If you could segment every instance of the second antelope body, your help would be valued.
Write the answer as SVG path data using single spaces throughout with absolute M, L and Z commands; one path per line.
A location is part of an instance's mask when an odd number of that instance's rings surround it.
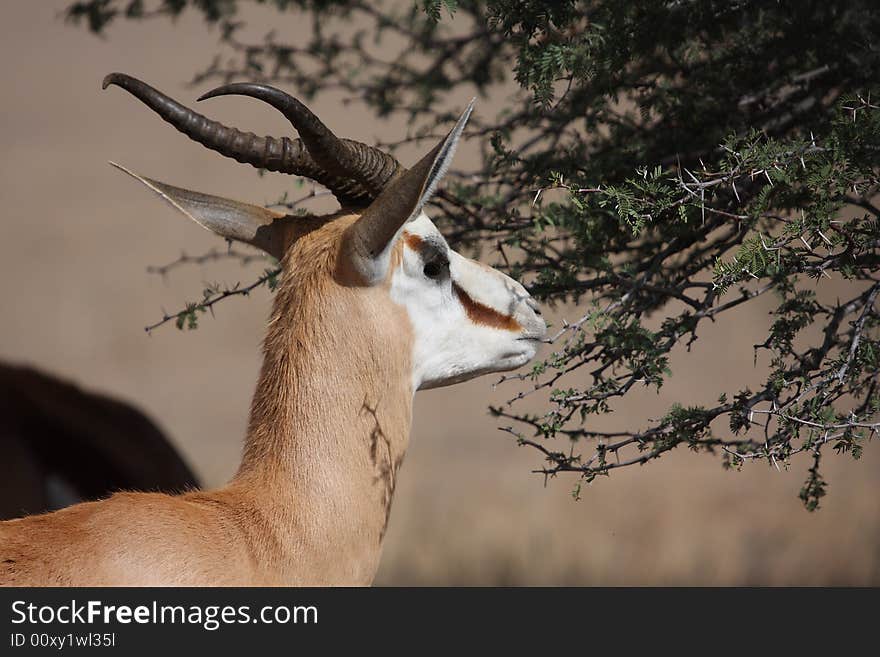
M 262 99 L 282 111 L 299 133 L 300 139 L 259 137 L 214 123 L 128 75 L 110 74 L 104 81 L 129 91 L 176 128 L 211 149 L 257 167 L 309 177 L 333 191 L 343 209 L 331 215 L 296 217 L 171 186 L 132 174 L 190 218 L 223 237 L 254 245 L 279 259 L 283 269 L 264 343 L 264 360 L 252 405 L 242 462 L 231 483 L 217 490 L 170 495 L 130 492 L 46 514 L 0 523 L 0 585 L 363 585 L 371 583 L 377 568 L 397 477 L 409 440 L 413 395 L 418 389 L 447 385 L 488 373 L 519 368 L 532 358 L 547 329 L 536 305 L 522 286 L 502 273 L 455 253 L 422 210 L 448 166 L 470 112 L 470 106 L 447 137 L 408 171 L 389 155 L 357 142 L 338 138 L 299 102 L 275 88 L 252 84 L 230 84 L 205 95 L 243 94 Z

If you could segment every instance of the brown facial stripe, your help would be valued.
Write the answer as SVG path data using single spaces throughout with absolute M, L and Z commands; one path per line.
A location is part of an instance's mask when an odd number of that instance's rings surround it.
M 403 237 L 406 244 L 408 246 L 416 252 L 420 252 L 424 246 L 424 240 L 419 236 L 415 234 L 404 231 L 403 233 Z
M 426 239 L 414 234 L 403 232 L 403 240 L 407 246 L 418 253 L 425 262 L 436 260 L 441 260 L 448 263 L 448 250 L 446 246 L 430 238 Z
M 454 292 L 465 309 L 469 319 L 475 323 L 500 329 L 517 332 L 522 329 L 521 325 L 510 315 L 505 315 L 487 306 L 472 299 L 463 289 L 454 282 L 452 284 Z

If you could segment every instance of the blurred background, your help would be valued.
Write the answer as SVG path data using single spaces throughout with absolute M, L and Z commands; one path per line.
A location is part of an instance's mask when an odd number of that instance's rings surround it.
M 146 269 L 225 245 L 198 226 L 188 222 L 106 163 L 114 159 L 138 172 L 185 187 L 257 203 L 276 201 L 291 183 L 281 175 L 261 177 L 184 139 L 120 89 L 100 90 L 101 78 L 110 71 L 129 72 L 188 104 L 205 90 L 185 84 L 213 51 L 217 36 L 196 16 L 184 16 L 172 31 L 165 23 L 120 24 L 103 40 L 64 24 L 61 13 L 66 0 L 5 3 L 0 11 L 0 76 L 3 92 L 0 138 L 0 258 L 4 275 L 0 279 L 0 360 L 36 367 L 88 389 L 132 402 L 154 420 L 207 487 L 224 483 L 236 468 L 259 363 L 260 342 L 271 299 L 267 290 L 224 302 L 191 333 L 167 325 L 147 335 L 142 328 L 199 297 L 206 282 L 232 283 L 254 279 L 262 268 L 229 263 L 175 270 L 163 278 Z M 880 453 L 870 445 L 860 461 L 831 457 L 824 462 L 828 493 L 819 512 L 807 513 L 797 496 L 807 465 L 797 459 L 791 472 L 748 463 L 741 472 L 722 471 L 720 460 L 680 449 L 645 467 L 625 468 L 584 488 L 579 502 L 572 497 L 575 478 L 544 479 L 529 472 L 542 464 L 537 451 L 518 447 L 486 409 L 516 392 L 509 384 L 496 390 L 490 376 L 459 386 L 417 394 L 411 446 L 401 473 L 377 585 L 691 584 L 799 585 L 880 583 Z M 663 413 L 671 403 L 701 396 L 720 379 L 761 380 L 750 348 L 767 334 L 769 301 L 746 304 L 702 334 L 690 353 L 677 351 L 670 366 L 675 375 L 661 391 L 630 395 L 615 409 L 633 425 Z M 222 99 L 202 109 L 212 117 L 261 134 L 287 134 L 287 122 L 268 106 L 243 99 Z M 365 141 L 399 136 L 400 127 L 359 114 L 356 122 L 342 105 L 322 96 L 311 108 L 338 133 Z M 272 28 L 292 34 L 309 28 L 288 17 L 279 25 L 271 12 L 255 10 L 247 19 L 256 32 Z M 550 317 L 576 319 L 573 309 L 555 308 Z M 476 111 L 493 112 L 485 102 Z

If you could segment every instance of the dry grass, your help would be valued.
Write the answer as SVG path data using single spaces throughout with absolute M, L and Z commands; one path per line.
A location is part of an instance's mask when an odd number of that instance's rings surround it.
M 829 467 L 830 493 L 821 511 L 809 515 L 796 498 L 801 473 L 778 473 L 758 464 L 740 473 L 723 473 L 718 462 L 683 452 L 636 471 L 616 473 L 612 479 L 596 482 L 578 503 L 570 498 L 567 483 L 558 479 L 545 490 L 539 481 L 525 482 L 523 465 L 510 462 L 494 470 L 450 458 L 414 464 L 403 475 L 378 584 L 469 585 L 875 585 L 880 583 L 880 524 L 876 501 L 880 455 L 873 450 L 858 467 L 838 461 Z M 431 458 L 421 452 L 412 461 Z

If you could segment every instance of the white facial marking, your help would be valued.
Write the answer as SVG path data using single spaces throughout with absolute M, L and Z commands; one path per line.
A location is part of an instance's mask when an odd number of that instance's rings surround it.
M 448 385 L 488 373 L 516 369 L 535 357 L 538 341 L 546 334 L 546 324 L 536 311 L 537 306 L 522 285 L 498 271 L 462 256 L 450 250 L 442 236 L 427 216 L 423 212 L 404 226 L 404 244 L 402 264 L 392 273 L 391 298 L 406 309 L 414 330 L 413 378 L 414 390 Z

